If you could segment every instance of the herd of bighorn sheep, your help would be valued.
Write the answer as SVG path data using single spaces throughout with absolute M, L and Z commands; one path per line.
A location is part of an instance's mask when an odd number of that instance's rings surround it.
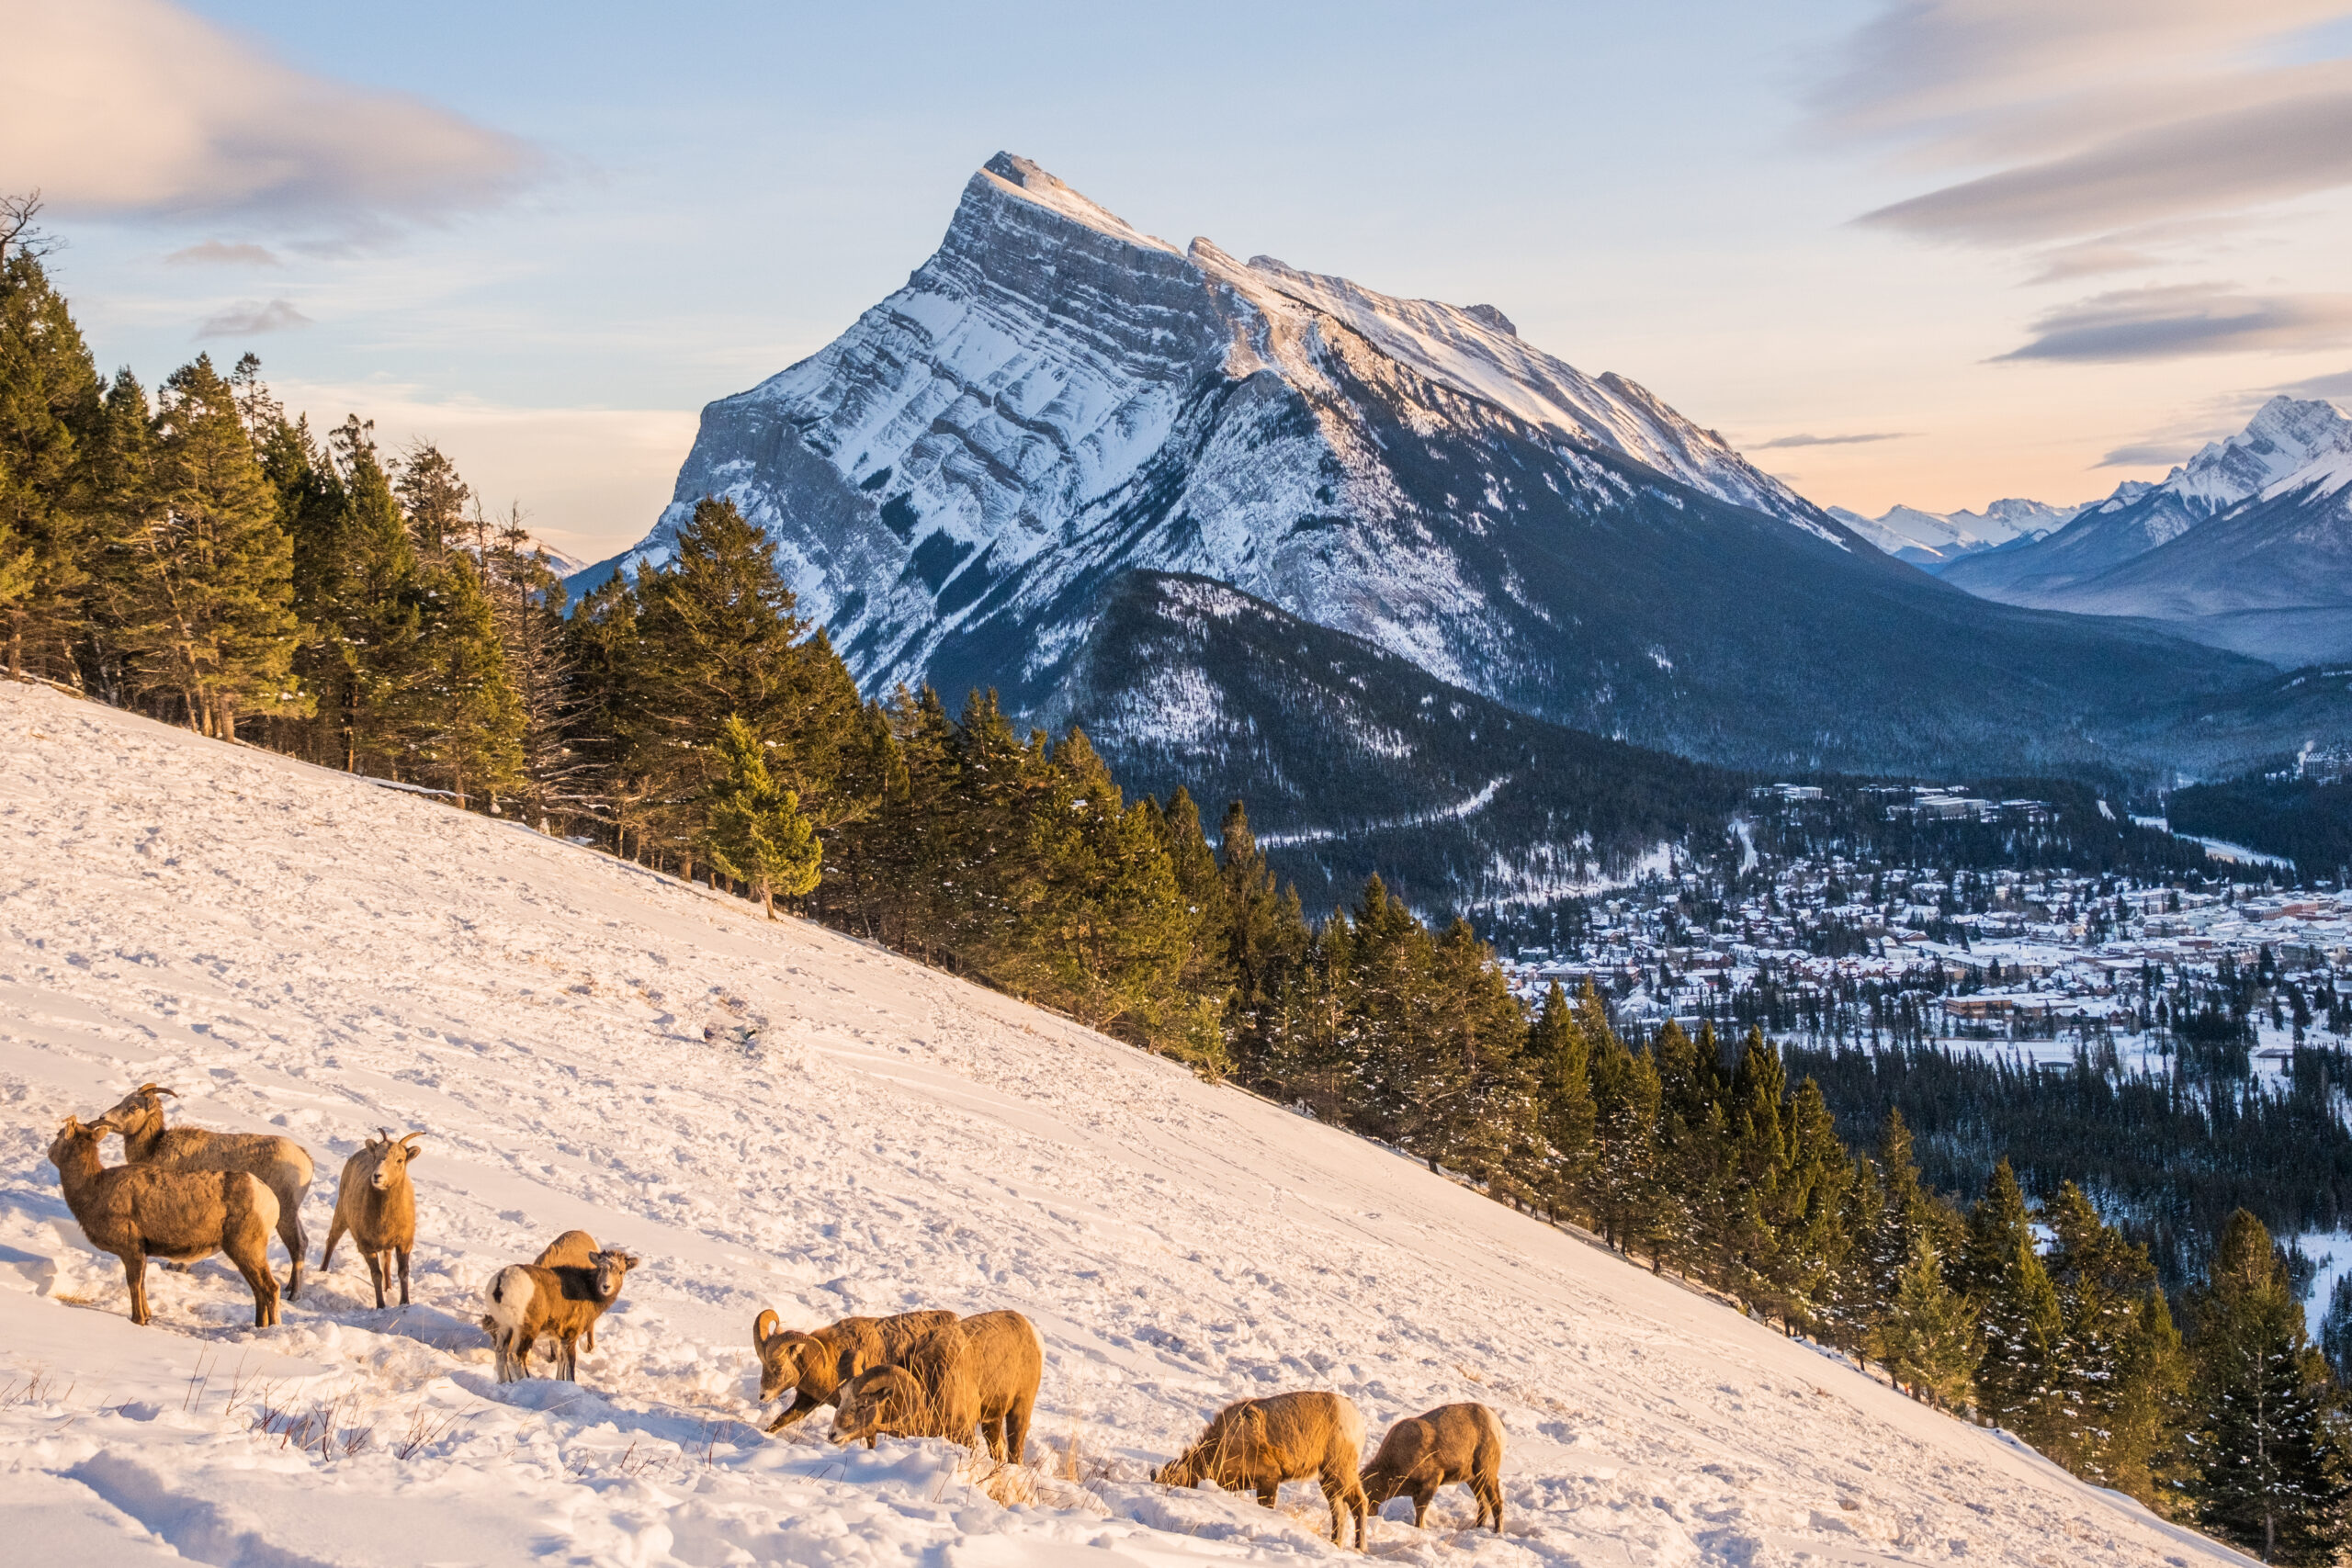
M 144 1269 L 150 1258 L 179 1269 L 223 1252 L 252 1290 L 257 1328 L 279 1322 L 279 1292 L 266 1247 L 275 1232 L 290 1257 L 287 1299 L 300 1291 L 306 1238 L 299 1214 L 314 1169 L 311 1156 L 290 1138 L 164 1126 L 164 1101 L 176 1091 L 147 1082 L 92 1122 L 69 1116 L 49 1149 L 69 1208 L 93 1247 L 122 1259 L 135 1324 L 150 1323 Z M 764 1430 L 774 1434 L 831 1404 L 831 1442 L 873 1445 L 880 1436 L 945 1438 L 968 1448 L 977 1435 L 994 1460 L 1022 1464 L 1045 1361 L 1042 1341 L 1027 1316 L 1004 1309 L 965 1316 L 933 1309 L 878 1318 L 853 1316 L 810 1331 L 786 1329 L 771 1309 L 752 1325 L 762 1401 L 792 1400 Z M 1271 1509 L 1284 1481 L 1317 1481 L 1330 1506 L 1333 1542 L 1364 1547 L 1370 1515 L 1398 1495 L 1411 1497 L 1417 1528 L 1440 1486 L 1465 1483 L 1478 1506 L 1477 1523 L 1502 1530 L 1502 1426 L 1489 1407 L 1456 1403 L 1396 1423 L 1366 1465 L 1364 1419 L 1351 1401 L 1333 1392 L 1302 1391 L 1241 1400 L 1220 1410 L 1184 1453 L 1153 1472 L 1156 1483 L 1190 1489 L 1206 1478 L 1226 1491 L 1250 1491 Z M 533 1349 L 548 1343 L 560 1378 L 576 1382 L 579 1351 L 594 1351 L 595 1322 L 613 1305 L 638 1258 L 573 1229 L 552 1241 L 532 1263 L 504 1266 L 491 1279 L 481 1325 L 490 1334 L 501 1382 L 524 1379 Z M 381 1129 L 345 1163 L 320 1269 L 328 1269 L 340 1238 L 351 1235 L 382 1309 L 397 1267 L 401 1305 L 410 1304 L 409 1264 L 416 1235 L 415 1193 L 408 1173 L 423 1134 Z M 126 1164 L 105 1167 L 101 1146 L 109 1134 L 123 1138 Z

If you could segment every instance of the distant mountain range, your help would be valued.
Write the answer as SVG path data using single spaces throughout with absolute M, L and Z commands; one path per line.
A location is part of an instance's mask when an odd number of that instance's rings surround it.
M 1942 579 L 1982 596 L 2015 604 L 2159 620 L 2202 642 L 2243 651 L 2288 668 L 2352 657 L 2352 421 L 2328 402 L 2278 397 L 2264 404 L 2242 433 L 2209 445 L 2157 484 L 2129 484 L 2040 540 L 1952 563 Z
M 1898 504 L 1874 519 L 1838 506 L 1827 508 L 1829 513 L 1885 552 L 1935 574 L 1963 557 L 1987 551 L 2013 547 L 2042 538 L 2094 502 L 2064 507 L 2014 497 L 1992 502 L 1982 513 L 1967 511 L 1935 513 Z
M 991 685 L 1017 715 L 1084 725 L 1114 763 L 1158 790 L 1182 782 L 1207 803 L 1244 793 L 1287 835 L 1414 833 L 1437 821 L 1520 825 L 1445 829 L 1453 882 L 1533 882 L 1603 874 L 1674 811 L 1592 813 L 1574 792 L 1645 748 L 1736 768 L 1965 771 L 2227 765 L 2347 730 L 2345 715 L 2268 692 L 2268 667 L 2142 626 L 2001 604 L 1958 591 L 1896 559 L 1623 376 L 1589 376 L 1523 342 L 1500 310 L 1388 297 L 1262 256 L 1241 263 L 1204 239 L 1182 249 L 1140 232 L 1026 161 L 1000 153 L 969 180 L 940 250 L 829 346 L 750 390 L 709 404 L 669 508 L 643 543 L 573 579 L 575 589 L 666 558 L 674 531 L 703 496 L 728 495 L 770 533 L 805 612 L 823 623 L 867 690 L 927 681 L 949 695 Z M 1951 535 L 2027 540 L 2043 515 L 2004 503 Z M 1656 788 L 1713 790 L 1679 762 Z

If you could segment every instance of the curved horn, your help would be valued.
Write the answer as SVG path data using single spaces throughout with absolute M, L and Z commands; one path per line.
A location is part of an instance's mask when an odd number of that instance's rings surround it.
M 157 1095 L 174 1098 L 180 1098 L 177 1091 L 153 1082 L 146 1082 L 134 1091 L 134 1095 Z
M 413 1131 L 401 1136 L 398 1141 L 404 1145 L 413 1144 L 424 1134 L 420 1131 Z
M 763 1309 L 755 1319 L 753 1333 L 755 1345 L 764 1345 L 780 1332 L 780 1320 L 777 1314 L 772 1309 Z

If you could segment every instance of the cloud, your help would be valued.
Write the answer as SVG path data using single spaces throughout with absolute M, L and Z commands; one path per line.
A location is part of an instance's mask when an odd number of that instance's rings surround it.
M 2352 338 L 2352 294 L 2250 295 L 2229 286 L 2191 284 L 2110 291 L 2047 311 L 2032 323 L 2032 341 L 1997 359 L 2109 363 L 2227 353 L 2305 350 Z
M 1790 448 L 1856 445 L 1908 438 L 1916 433 L 1894 432 L 1820 435 L 1799 434 L 1779 437 L 1747 447 L 1750 452 Z
M 2267 390 L 2303 399 L 2352 400 L 2352 369 L 2312 377 Z
M 1864 214 L 1860 221 L 1937 238 L 2001 244 L 2059 239 L 2136 222 L 2248 207 L 2352 183 L 2352 85 L 2212 115 L 2194 116 L 2101 141 L 2089 147 L 1947 186 Z
M 1878 14 L 1851 35 L 1840 67 L 1814 93 L 1812 129 L 1826 140 L 1878 146 L 1934 182 L 1931 189 L 1866 213 L 1860 221 L 1931 239 L 1998 246 L 2084 238 L 2154 220 L 2231 213 L 2352 183 L 2352 61 L 2324 57 L 2330 36 L 2312 29 L 2352 15 L 2352 0 L 1883 0 Z M 2112 254 L 2076 272 L 2135 264 Z
M 40 187 L 59 213 L 191 220 L 226 217 L 368 231 L 494 204 L 536 176 L 543 161 L 528 144 L 407 95 L 336 82 L 290 67 L 254 42 L 164 0 L 76 0 L 70 6 L 7 0 L 8 49 L 0 52 L 0 188 Z
M 2187 443 L 2147 442 L 2128 445 L 2109 450 L 2094 468 L 2139 467 L 2170 467 L 2184 461 L 2201 447 L 2202 443 Z
M 228 336 L 243 337 L 309 325 L 312 322 L 290 301 L 280 297 L 266 302 L 243 302 L 204 320 L 196 335 L 200 339 Z
M 171 253 L 164 257 L 165 264 L 175 265 L 235 265 L 277 266 L 282 265 L 278 257 L 263 246 L 248 243 L 230 243 L 209 240 Z

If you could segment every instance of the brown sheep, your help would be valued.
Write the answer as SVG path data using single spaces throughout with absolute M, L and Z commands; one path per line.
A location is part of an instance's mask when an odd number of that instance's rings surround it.
M 592 1267 L 591 1258 L 600 1248 L 593 1235 L 584 1230 L 573 1229 L 562 1233 L 533 1260 L 539 1267 Z M 594 1325 L 592 1321 L 581 1342 L 582 1351 L 593 1353 L 594 1349 Z
M 278 1289 L 267 1258 L 268 1237 L 278 1217 L 275 1194 L 253 1174 L 241 1171 L 170 1171 L 149 1166 L 103 1167 L 99 1147 L 110 1130 L 104 1122 L 87 1124 L 69 1116 L 49 1150 L 69 1206 L 91 1246 L 120 1258 L 131 1295 L 130 1318 L 141 1325 L 152 1322 L 145 1287 L 145 1261 L 150 1258 L 186 1264 L 225 1251 L 254 1293 L 255 1327 L 270 1326 L 279 1322 Z
M 277 1231 L 291 1259 L 286 1299 L 297 1299 L 303 1280 L 307 1242 L 300 1213 L 314 1172 L 311 1156 L 291 1139 L 272 1134 L 229 1134 L 186 1126 L 165 1129 L 162 1100 L 177 1092 L 150 1082 L 131 1092 L 105 1114 L 99 1123 L 123 1136 L 127 1162 L 184 1171 L 246 1170 L 272 1190 L 277 1204 Z
M 1331 1392 L 1306 1391 L 1240 1401 L 1221 1410 L 1188 1451 L 1155 1473 L 1156 1482 L 1188 1489 L 1205 1477 L 1227 1491 L 1254 1490 L 1261 1506 L 1272 1509 L 1283 1481 L 1317 1479 L 1331 1510 L 1334 1544 L 1344 1545 L 1345 1520 L 1353 1517 L 1357 1549 L 1366 1546 L 1369 1507 L 1357 1468 L 1366 1428 L 1354 1403 Z
M 976 1425 L 993 1458 L 1018 1464 L 1025 1459 L 1025 1441 L 1042 1373 L 1043 1346 L 1031 1322 L 1015 1311 L 979 1314 L 933 1332 L 909 1349 L 902 1363 L 859 1372 L 841 1392 L 831 1439 L 837 1444 L 863 1439 L 870 1446 L 878 1435 L 944 1438 L 969 1445 Z
M 319 1269 L 328 1271 L 336 1245 L 346 1230 L 352 1235 L 369 1273 L 379 1310 L 386 1305 L 386 1288 L 395 1256 L 399 1271 L 401 1305 L 410 1305 L 410 1262 L 416 1229 L 415 1196 L 407 1168 L 420 1154 L 412 1145 L 424 1134 L 413 1132 L 395 1141 L 389 1128 L 380 1128 L 380 1138 L 372 1138 L 346 1161 L 340 1177 L 335 1208 Z
M 1505 1443 L 1499 1420 L 1488 1407 L 1476 1402 L 1444 1405 L 1419 1416 L 1400 1420 L 1389 1432 L 1361 1477 L 1367 1501 L 1375 1513 L 1391 1498 L 1405 1494 L 1414 1500 L 1414 1526 L 1421 1528 L 1430 1498 L 1442 1484 L 1466 1483 L 1478 1505 L 1478 1525 L 1491 1517 L 1497 1534 L 1502 1530 L 1502 1495 L 1498 1478 Z
M 590 1268 L 509 1265 L 494 1276 L 488 1292 L 490 1309 L 481 1321 L 493 1338 L 500 1382 L 512 1382 L 527 1376 L 526 1359 L 534 1345 L 544 1337 L 556 1341 L 559 1379 L 577 1382 L 578 1340 L 619 1296 L 626 1273 L 639 1262 L 635 1257 L 611 1249 L 593 1253 Z
M 817 1408 L 834 1403 L 841 1385 L 869 1368 L 896 1364 L 914 1343 L 936 1329 L 957 1321 L 954 1313 L 928 1309 L 880 1318 L 852 1316 L 810 1332 L 781 1329 L 776 1313 L 764 1309 L 754 1321 L 754 1344 L 762 1367 L 760 1399 L 764 1403 L 793 1390 L 793 1403 L 764 1429 L 773 1434 L 805 1418 Z

